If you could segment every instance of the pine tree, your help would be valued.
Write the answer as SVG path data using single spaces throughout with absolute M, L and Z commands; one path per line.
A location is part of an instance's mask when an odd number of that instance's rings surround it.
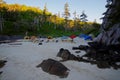
M 80 16 L 80 20 L 83 22 L 87 22 L 88 20 L 87 21 L 87 16 L 84 11 L 83 11 L 81 15 Z
M 68 20 L 69 16 L 70 17 L 69 7 L 68 3 L 65 3 L 64 8 L 64 14 L 63 15 L 65 19 L 65 30 L 67 30 L 69 21 Z
M 84 11 L 83 11 L 81 15 L 80 14 L 80 19 L 82 23 L 82 29 L 85 30 L 87 29 L 87 25 L 86 27 L 87 23 L 85 23 L 89 20 L 87 20 L 87 16 Z
M 63 15 L 66 20 L 68 20 L 69 16 L 70 18 L 69 6 L 67 2 L 64 6 L 64 14 Z

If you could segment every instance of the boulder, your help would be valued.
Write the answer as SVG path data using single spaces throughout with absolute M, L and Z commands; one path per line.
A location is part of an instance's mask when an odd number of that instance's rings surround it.
M 71 54 L 69 50 L 61 48 L 58 53 L 57 56 L 58 57 L 60 57 L 64 60 L 62 61 L 71 60 L 79 60 L 79 57 L 75 56 L 76 55 Z
M 69 69 L 66 67 L 61 63 L 55 60 L 51 59 L 46 59 L 48 60 L 43 60 L 43 62 L 35 67 L 38 67 L 36 68 L 41 67 L 42 69 L 42 70 L 48 73 L 59 76 L 60 78 L 64 78 L 68 76 L 69 72 Z
M 68 60 L 71 53 L 70 54 L 69 50 L 61 48 L 58 53 L 57 56 L 58 57 L 60 57 L 64 60 Z

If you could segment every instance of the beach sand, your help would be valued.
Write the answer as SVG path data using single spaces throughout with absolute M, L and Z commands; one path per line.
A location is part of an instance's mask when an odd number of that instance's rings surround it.
M 82 39 L 75 39 L 75 42 L 77 43 L 64 42 L 60 42 L 62 41 L 55 43 L 57 42 L 51 42 L 45 43 L 44 41 L 42 45 L 38 45 L 38 43 L 28 42 L 27 41 L 17 42 L 18 43 L 22 43 L 22 45 L 14 45 L 4 44 L 0 44 L 0 56 L 8 61 L 4 67 L 0 69 L 0 71 L 4 71 L 3 72 L 0 77 L 0 80 L 120 80 L 120 69 L 116 70 L 112 69 L 114 68 L 104 69 L 99 69 L 96 65 L 92 65 L 88 63 L 79 62 L 75 61 L 68 61 L 62 62 L 69 70 L 70 68 L 69 74 L 67 78 L 62 78 L 62 79 L 55 75 L 52 75 L 45 72 L 40 68 L 36 68 L 36 66 L 42 62 L 44 60 L 50 58 L 57 60 L 60 60 L 61 58 L 56 57 L 57 53 L 58 53 L 60 48 L 64 48 L 69 50 L 72 54 L 77 55 L 79 53 L 74 53 L 76 52 L 72 50 L 72 47 L 82 45 L 87 45 L 87 41 L 85 41 Z M 83 51 L 80 52 L 79 55 L 86 53 Z

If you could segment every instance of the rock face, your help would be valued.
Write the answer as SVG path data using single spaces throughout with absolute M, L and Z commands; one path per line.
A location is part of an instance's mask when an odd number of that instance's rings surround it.
M 91 57 L 92 56 L 91 54 L 93 54 L 93 52 L 91 53 L 91 51 L 95 51 L 94 52 L 94 55 L 96 55 L 91 58 L 95 59 L 97 61 L 102 61 L 103 64 L 103 61 L 107 62 L 109 65 L 114 67 L 114 68 L 118 67 L 116 68 L 120 68 L 120 65 L 115 64 L 118 62 L 120 62 L 120 48 L 119 50 L 120 46 L 120 0 L 107 0 L 107 2 L 108 2 L 106 6 L 107 10 L 104 14 L 104 17 L 102 18 L 103 20 L 101 27 L 102 31 L 93 41 L 94 42 L 89 44 L 90 46 L 89 51 L 86 51 L 87 54 L 83 56 L 87 56 L 88 58 L 88 53 Z M 102 64 L 98 65 L 98 66 L 102 66 L 100 65 Z
M 113 25 L 120 23 L 120 17 L 119 19 L 120 15 L 120 1 L 118 0 L 107 0 L 107 6 L 106 4 L 107 11 L 104 13 L 103 13 L 105 16 L 103 18 L 102 28 L 106 30 L 110 28 L 108 27 L 113 27 Z
M 120 44 L 120 22 L 119 24 L 115 24 L 112 28 L 111 27 L 108 31 L 100 33 L 94 40 L 94 42 L 96 42 L 106 45 L 113 45 Z
M 107 45 L 111 45 L 120 44 L 120 0 L 107 0 L 107 5 L 106 6 L 107 10 L 104 14 L 103 12 L 104 16 L 103 19 L 102 17 L 103 21 L 101 27 L 102 31 L 94 40 L 94 42 L 103 43 L 101 44 Z
M 69 72 L 69 69 L 66 67 L 61 63 L 55 60 L 51 59 L 46 59 L 48 60 L 43 60 L 43 62 L 35 67 L 38 67 L 36 68 L 41 67 L 42 69 L 42 70 L 48 73 L 59 76 L 60 78 L 64 78 L 68 76 Z

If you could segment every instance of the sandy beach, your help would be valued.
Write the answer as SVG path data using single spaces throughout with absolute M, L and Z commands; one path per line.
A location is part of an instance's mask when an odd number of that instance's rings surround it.
M 36 68 L 36 66 L 42 62 L 44 60 L 50 58 L 54 59 L 59 61 L 61 58 L 57 57 L 56 56 L 60 48 L 64 48 L 69 50 L 72 54 L 76 55 L 80 55 L 86 53 L 82 51 L 80 52 L 82 53 L 74 53 L 76 52 L 72 50 L 73 45 L 74 46 L 78 46 L 82 44 L 83 45 L 87 45 L 87 41 L 84 40 L 79 38 L 80 39 L 75 39 L 75 43 L 67 42 L 60 42 L 62 41 L 55 43 L 57 42 L 51 42 L 45 43 L 44 41 L 42 45 L 38 45 L 38 43 L 28 42 L 29 41 L 15 42 L 17 43 L 21 43 L 21 45 L 20 45 L 0 44 L 0 57 L 3 58 L 8 61 L 4 67 L 0 69 L 0 71 L 4 71 L 3 72 L 0 77 L 0 80 L 119 80 L 120 78 L 120 69 L 116 70 L 112 68 L 106 69 L 99 69 L 96 65 L 92 65 L 88 63 L 79 62 L 75 61 L 68 61 L 62 62 L 69 70 L 70 68 L 69 74 L 67 78 L 62 78 L 62 79 L 55 75 L 52 75 L 45 72 L 40 68 Z

